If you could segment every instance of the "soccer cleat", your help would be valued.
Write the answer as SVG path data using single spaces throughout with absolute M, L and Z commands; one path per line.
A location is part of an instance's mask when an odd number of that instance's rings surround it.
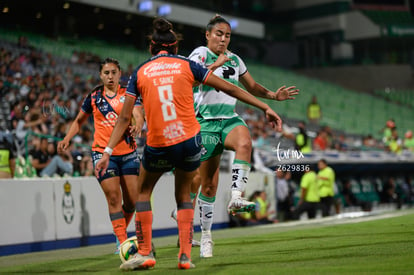
M 187 256 L 183 252 L 180 257 L 179 259 L 178 266 L 179 269 L 186 269 L 195 268 L 195 266 Z
M 228 206 L 228 212 L 234 215 L 235 213 L 246 212 L 250 212 L 254 211 L 256 206 L 254 202 L 247 201 L 247 200 L 241 197 L 235 197 L 237 198 L 232 198 Z
M 202 232 L 202 235 L 200 245 L 200 257 L 203 258 L 209 258 L 213 256 L 213 244 L 214 244 L 211 238 L 211 232 Z
M 120 269 L 125 270 L 148 269 L 154 267 L 156 263 L 156 261 L 152 253 L 146 256 L 144 256 L 138 253 L 137 253 L 133 255 L 134 256 L 124 263 L 120 265 Z
M 192 247 L 199 246 L 200 246 L 200 242 L 196 240 L 193 239 L 192 242 Z
M 174 209 L 171 213 L 171 215 L 170 215 L 172 219 L 175 219 L 173 220 L 177 221 L 177 209 Z

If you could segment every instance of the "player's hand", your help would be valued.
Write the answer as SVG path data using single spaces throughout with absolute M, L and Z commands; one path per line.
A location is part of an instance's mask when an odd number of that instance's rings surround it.
M 107 169 L 109 164 L 109 160 L 110 156 L 106 153 L 103 153 L 102 158 L 96 163 L 95 168 L 95 175 L 98 179 L 98 177 L 102 177 L 105 173 Z
M 278 89 L 274 95 L 274 99 L 280 101 L 288 100 L 292 100 L 296 98 L 294 96 L 299 94 L 299 89 L 298 89 L 294 86 L 287 87 L 287 89 L 285 85 Z
M 67 150 L 67 149 L 69 146 L 69 141 L 66 140 L 66 139 L 62 139 L 64 140 L 58 142 L 57 147 L 57 149 L 58 153 L 62 153 Z
M 281 132 L 282 130 L 282 119 L 278 116 L 276 112 L 274 112 L 269 106 L 265 111 L 265 115 L 267 119 L 272 125 L 272 126 L 276 131 Z
M 219 67 L 223 65 L 227 62 L 231 60 L 230 58 L 223 53 L 221 53 L 218 57 L 216 61 L 215 60 L 215 65 L 217 65 Z
M 135 138 L 136 137 L 141 137 L 141 133 L 142 127 L 135 125 L 130 125 L 129 128 L 129 132 L 131 136 Z

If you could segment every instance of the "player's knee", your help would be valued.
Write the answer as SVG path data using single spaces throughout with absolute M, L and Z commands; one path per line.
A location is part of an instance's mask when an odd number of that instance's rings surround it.
M 250 139 L 242 138 L 237 142 L 237 143 L 235 147 L 236 152 L 240 152 L 241 153 L 243 152 L 247 154 L 250 154 L 252 150 L 252 143 Z
M 203 191 L 202 193 L 208 197 L 212 197 L 216 195 L 217 187 L 218 186 L 213 185 L 212 183 L 211 185 L 207 185 L 203 187 Z
M 119 194 L 116 193 L 112 193 L 107 196 L 108 205 L 111 207 L 116 207 L 122 204 L 122 199 Z

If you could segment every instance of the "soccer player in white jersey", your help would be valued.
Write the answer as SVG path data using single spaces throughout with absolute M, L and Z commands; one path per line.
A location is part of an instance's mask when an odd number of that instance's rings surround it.
M 239 115 L 235 111 L 236 99 L 205 85 L 198 85 L 194 94 L 197 118 L 201 126 L 202 141 L 203 145 L 200 170 L 201 180 L 201 191 L 198 197 L 198 201 L 200 212 L 200 220 L 202 232 L 200 251 L 200 257 L 205 258 L 212 257 L 212 244 L 211 229 L 213 221 L 214 204 L 217 189 L 220 158 L 224 149 L 235 151 L 235 159 L 232 165 L 232 173 L 231 198 L 228 208 L 229 213 L 253 211 L 256 204 L 248 201 L 241 196 L 249 177 L 252 142 L 248 127 Z M 283 85 L 275 92 L 269 90 L 256 82 L 250 74 L 241 58 L 227 49 L 230 41 L 231 31 L 230 24 L 222 17 L 217 15 L 210 20 L 207 26 L 206 32 L 207 46 L 198 47 L 189 55 L 190 59 L 203 65 L 214 72 L 214 74 L 228 81 L 237 85 L 240 80 L 247 91 L 256 96 L 268 99 L 279 100 L 294 99 L 294 95 L 298 95 L 298 89 L 293 86 L 287 88 Z

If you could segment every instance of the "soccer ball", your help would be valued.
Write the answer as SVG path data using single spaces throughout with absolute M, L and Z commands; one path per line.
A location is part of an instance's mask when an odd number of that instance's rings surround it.
M 137 238 L 138 237 L 134 236 L 129 238 L 122 243 L 119 248 L 119 256 L 123 264 L 125 262 L 138 252 L 138 245 Z M 154 257 L 156 256 L 155 248 L 154 243 L 151 243 L 152 252 Z
M 119 251 L 119 255 L 122 262 L 123 263 L 125 262 L 138 252 L 138 246 L 137 237 L 135 236 L 133 236 L 124 241 L 121 245 L 120 243 Z

